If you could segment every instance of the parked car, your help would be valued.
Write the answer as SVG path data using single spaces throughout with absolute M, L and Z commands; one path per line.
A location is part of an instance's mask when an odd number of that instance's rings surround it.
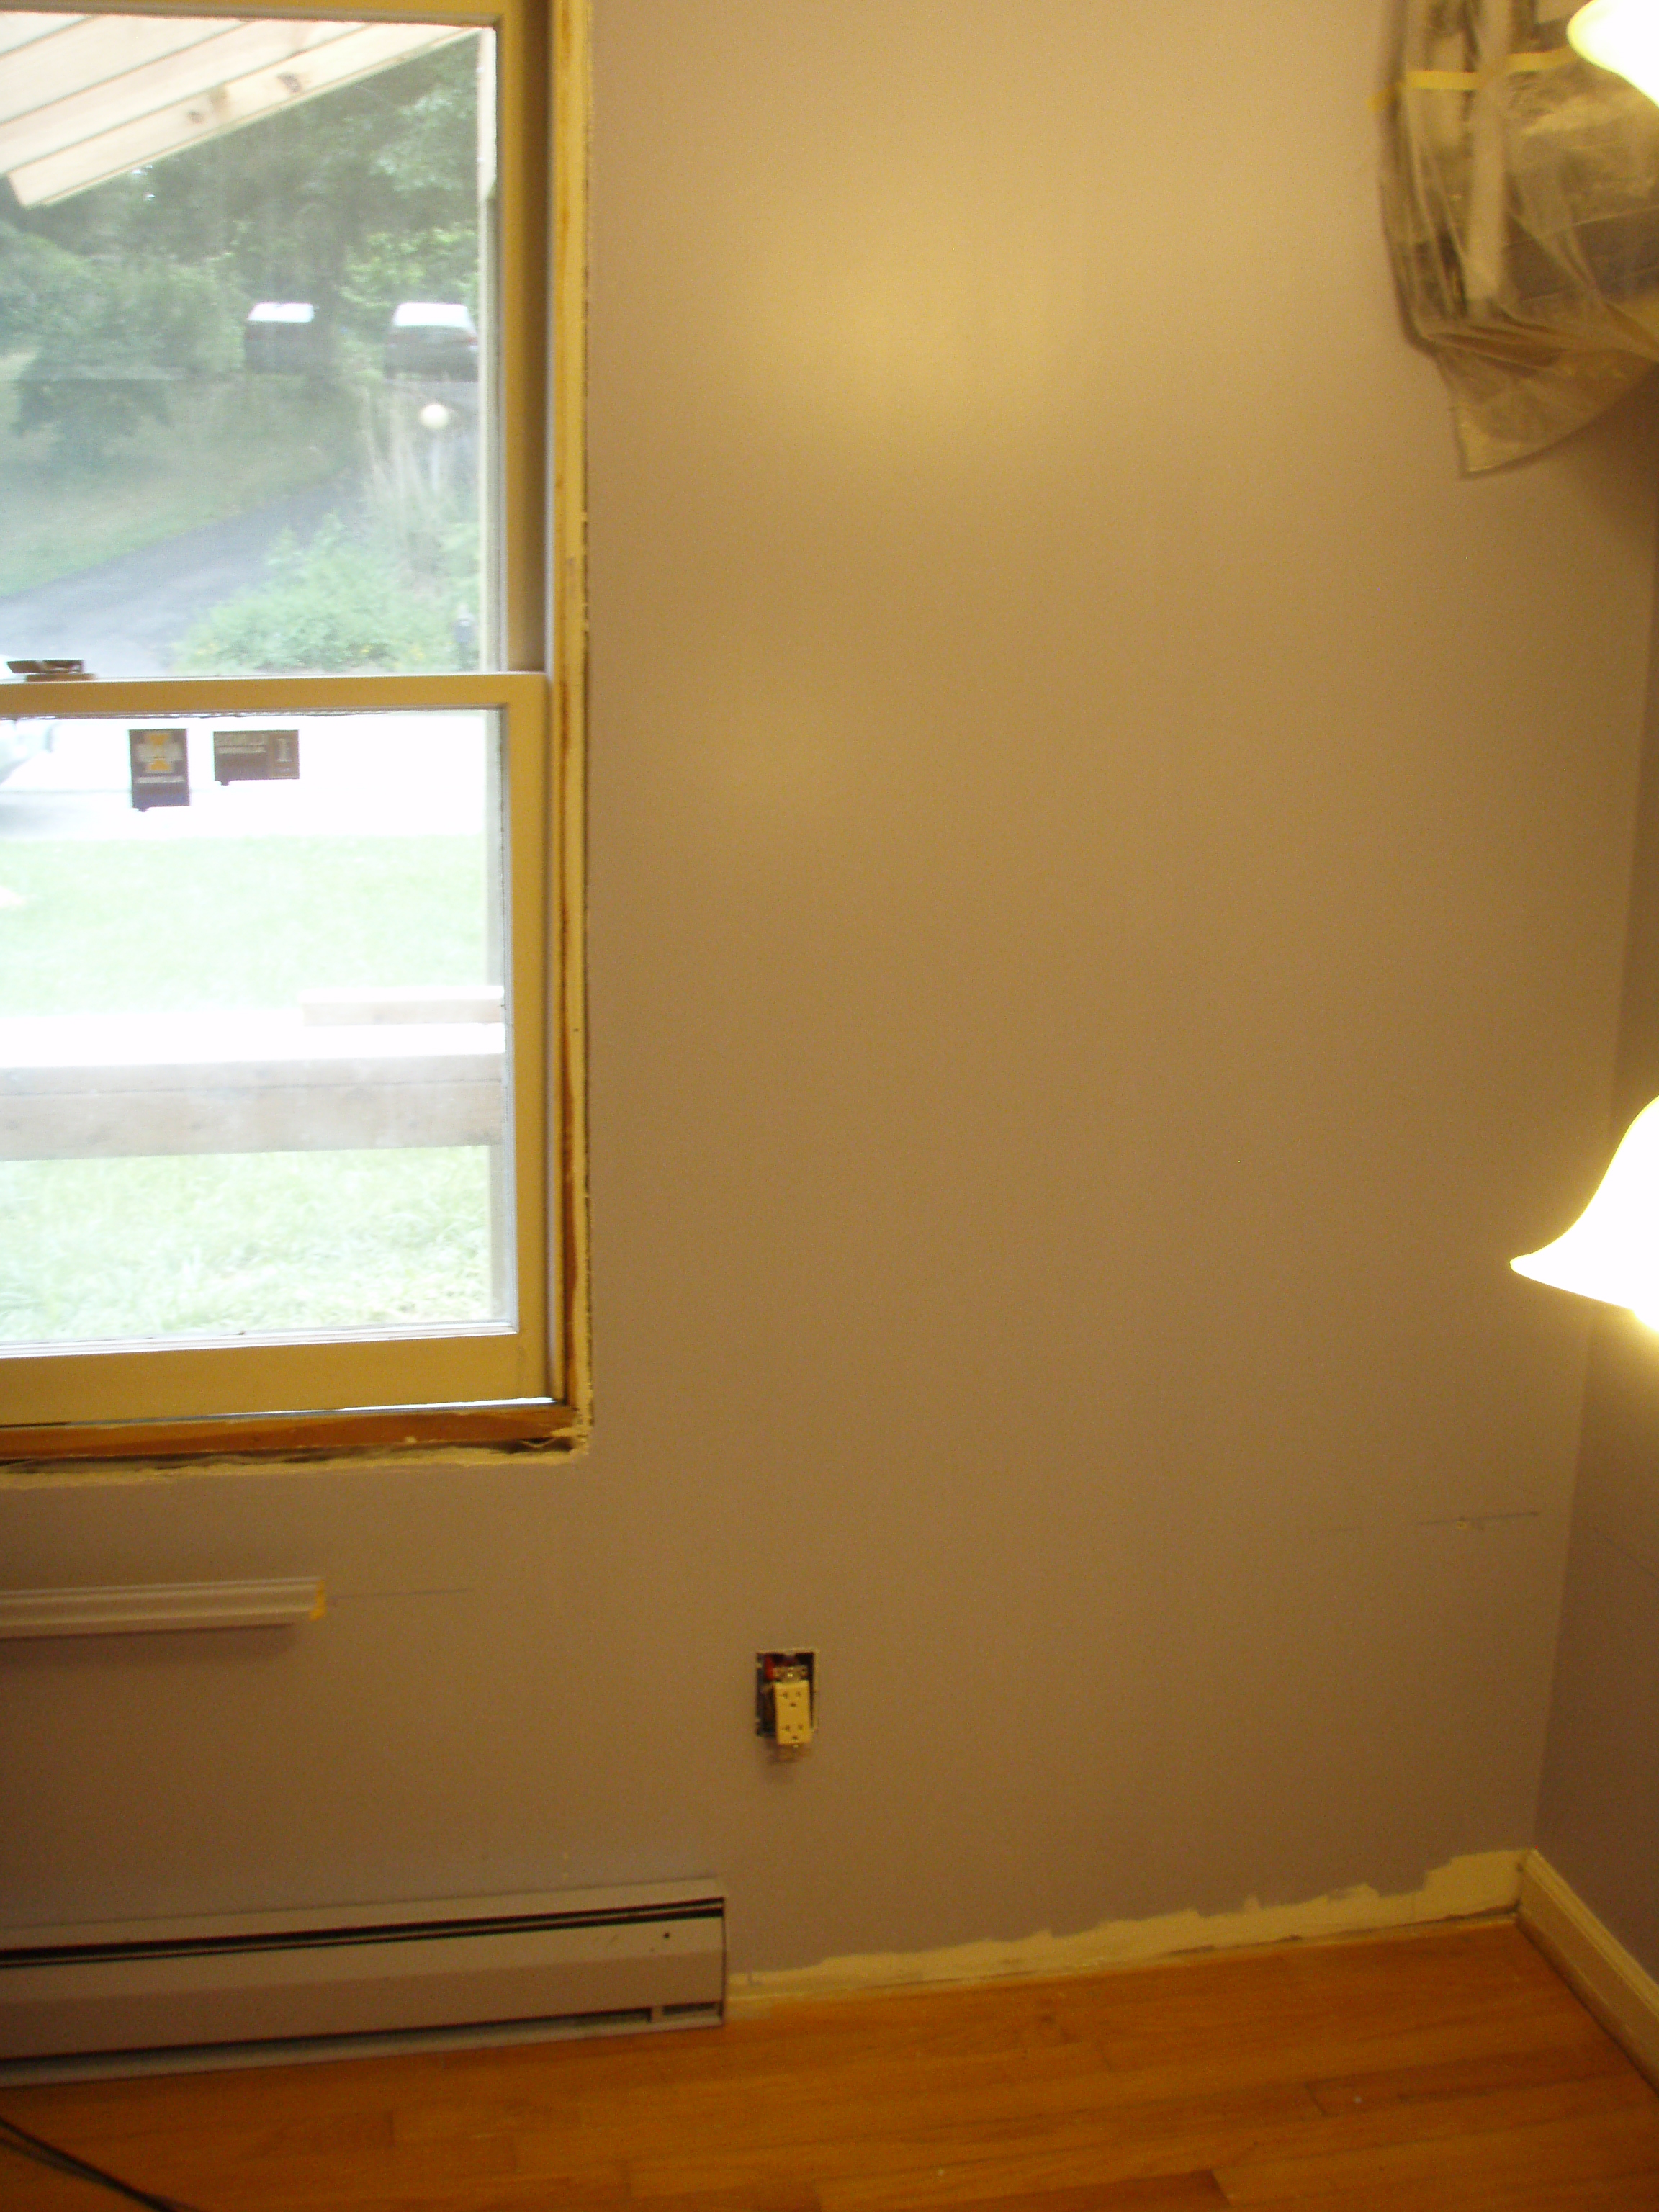
M 395 307 L 385 344 L 385 373 L 387 377 L 412 376 L 434 380 L 477 380 L 479 341 L 473 317 L 463 304 L 407 301 Z
M 325 339 L 313 302 L 261 301 L 252 307 L 244 325 L 244 356 L 247 370 L 302 374 L 323 367 Z

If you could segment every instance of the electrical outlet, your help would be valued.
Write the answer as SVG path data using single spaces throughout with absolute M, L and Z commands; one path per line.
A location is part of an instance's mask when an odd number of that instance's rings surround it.
M 816 1723 L 816 1652 L 809 1649 L 765 1652 L 757 1655 L 756 1729 L 757 1735 L 771 1742 L 778 1758 L 799 1758 L 809 1747 Z
M 774 1735 L 780 1748 L 802 1747 L 810 1742 L 811 1733 L 811 1690 L 806 1680 L 781 1680 L 773 1684 Z

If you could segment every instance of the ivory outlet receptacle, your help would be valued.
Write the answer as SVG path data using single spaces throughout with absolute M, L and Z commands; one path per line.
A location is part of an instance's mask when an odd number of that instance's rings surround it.
M 810 1742 L 811 1733 L 811 1686 L 805 1679 L 776 1681 L 774 1686 L 775 1738 L 780 1747 L 801 1747 Z
M 756 1734 L 771 1743 L 778 1757 L 799 1757 L 811 1744 L 817 1717 L 815 1650 L 797 1649 L 757 1654 L 756 1692 Z

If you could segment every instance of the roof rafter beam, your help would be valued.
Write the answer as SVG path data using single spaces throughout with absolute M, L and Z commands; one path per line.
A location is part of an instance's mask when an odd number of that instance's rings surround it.
M 132 72 L 140 83 L 120 78 L 77 94 L 74 106 L 85 128 L 20 160 L 13 146 L 39 144 L 24 136 L 36 118 L 24 118 L 15 139 L 0 125 L 0 170 L 8 173 L 16 198 L 24 206 L 49 204 L 254 121 L 268 114 L 471 34 L 472 26 L 431 22 L 371 23 L 268 20 L 226 25 L 223 34 L 173 56 L 180 75 L 168 98 L 149 66 Z M 228 73 L 210 72 L 216 48 L 222 51 Z M 101 94 L 118 94 L 125 82 L 131 95 L 112 106 Z M 247 60 L 270 52 L 275 57 L 250 70 Z M 44 133 L 52 136 L 50 110 L 40 118 Z

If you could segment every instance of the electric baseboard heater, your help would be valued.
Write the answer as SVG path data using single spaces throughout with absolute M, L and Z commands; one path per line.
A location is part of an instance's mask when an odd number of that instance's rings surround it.
M 0 1931 L 0 2082 L 221 2067 L 388 2051 L 718 2024 L 724 2014 L 724 1898 L 711 1885 L 678 1882 L 646 1889 L 610 1890 L 273 1913 L 239 1917 Z

